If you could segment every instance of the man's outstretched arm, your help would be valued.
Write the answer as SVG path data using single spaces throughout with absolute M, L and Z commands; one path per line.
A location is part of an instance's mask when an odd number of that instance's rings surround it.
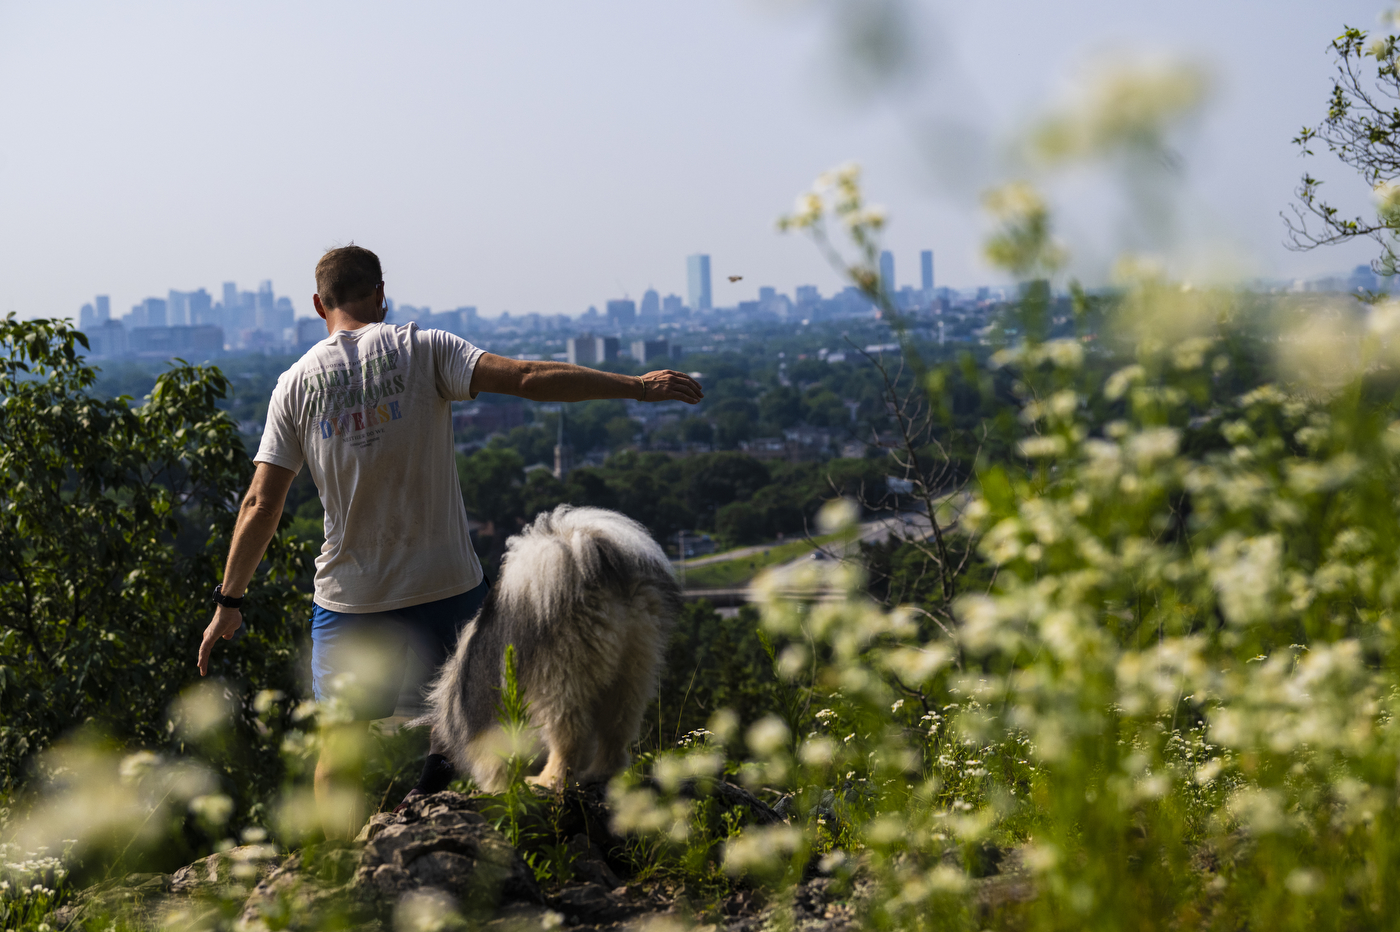
M 515 360 L 488 353 L 479 358 L 473 371 L 470 389 L 473 396 L 481 392 L 507 394 L 543 402 L 571 402 L 600 399 L 628 399 L 652 402 L 677 400 L 695 404 L 704 398 L 700 384 L 684 373 L 668 370 L 653 371 L 642 376 L 629 376 L 558 362 Z
M 265 462 L 259 462 L 238 514 L 222 584 L 222 593 L 235 599 L 242 596 L 278 527 L 289 488 L 296 474 L 288 469 Z M 240 610 L 217 605 L 213 618 L 205 630 L 198 656 L 198 665 L 201 675 L 207 674 L 209 660 L 218 639 L 230 639 L 242 623 Z

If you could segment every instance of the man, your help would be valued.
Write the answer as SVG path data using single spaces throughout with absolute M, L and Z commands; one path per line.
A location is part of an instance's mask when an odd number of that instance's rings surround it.
M 230 639 L 241 625 L 242 596 L 276 530 L 290 483 L 306 463 L 325 507 L 325 543 L 316 563 L 312 637 L 313 683 L 318 701 L 339 697 L 354 721 L 323 730 L 323 744 L 315 775 L 316 798 L 328 837 L 353 833 L 362 819 L 358 764 L 369 720 L 392 715 L 410 650 L 433 672 L 455 646 L 457 634 L 480 607 L 488 586 L 470 542 L 455 463 L 450 404 L 488 391 L 555 403 L 609 398 L 699 403 L 703 390 L 689 375 L 664 369 L 634 378 L 561 363 L 517 361 L 490 354 L 447 332 L 385 324 L 385 291 L 380 261 L 371 251 L 354 245 L 328 251 L 317 264 L 314 303 L 330 334 L 281 376 L 272 396 L 252 482 L 240 508 L 223 579 L 214 596 L 217 607 L 199 648 L 198 665 L 203 676 L 217 640 Z M 414 794 L 439 790 L 451 780 L 451 767 L 434 744 Z

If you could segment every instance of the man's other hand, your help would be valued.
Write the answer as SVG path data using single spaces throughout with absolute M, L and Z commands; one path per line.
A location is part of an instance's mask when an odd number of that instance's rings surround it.
M 229 640 L 242 624 L 241 611 L 223 606 L 218 606 L 213 618 L 204 633 L 203 638 L 198 654 L 198 666 L 201 676 L 207 675 L 209 661 L 216 641 L 220 639 Z
M 691 404 L 698 404 L 704 396 L 701 386 L 695 379 L 684 373 L 671 370 L 657 370 L 639 377 L 644 387 L 641 400 L 648 402 L 657 402 L 679 400 Z

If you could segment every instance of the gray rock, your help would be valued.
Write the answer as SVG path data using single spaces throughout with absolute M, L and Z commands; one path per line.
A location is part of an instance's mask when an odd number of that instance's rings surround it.
M 569 840 L 567 848 L 572 861 L 571 867 L 575 877 L 587 883 L 595 884 L 607 890 L 613 890 L 622 886 L 622 882 L 608 863 L 602 850 L 585 835 L 579 833 Z
M 392 915 L 454 911 L 484 919 L 502 905 L 544 903 L 532 872 L 505 838 L 473 809 L 473 800 L 459 794 L 448 792 L 422 797 L 399 814 L 380 814 L 371 819 L 353 846 L 319 852 L 311 859 L 303 852 L 290 858 L 260 882 L 244 906 L 239 927 L 247 932 L 276 928 L 319 928 L 331 922 L 358 929 L 388 928 Z
M 123 878 L 106 881 L 81 890 L 68 904 L 52 912 L 45 920 L 58 930 L 67 929 L 77 921 L 119 913 L 134 917 L 137 922 L 153 921 L 170 889 L 171 875 L 159 873 L 132 873 Z
M 274 845 L 241 845 L 204 858 L 178 870 L 170 877 L 169 892 L 176 895 L 224 894 L 230 886 L 252 888 L 272 871 L 283 859 Z
M 470 798 L 446 791 L 416 800 L 400 814 L 398 821 L 386 823 L 366 844 L 352 883 L 362 898 L 392 903 L 409 892 L 427 888 L 443 891 L 454 898 L 465 913 L 488 914 L 498 903 L 522 901 L 539 903 L 543 901 L 533 873 L 506 839 L 473 809 Z
M 240 932 L 266 932 L 273 929 L 306 930 L 335 927 L 368 931 L 385 928 L 378 913 L 385 912 L 359 900 L 354 894 L 352 879 L 359 860 L 359 850 L 354 848 L 341 848 L 318 852 L 311 858 L 304 851 L 293 854 L 258 883 L 244 904 L 237 925 Z

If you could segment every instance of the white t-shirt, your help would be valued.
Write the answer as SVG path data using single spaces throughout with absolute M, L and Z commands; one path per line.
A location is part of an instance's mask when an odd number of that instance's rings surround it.
M 455 461 L 450 401 L 468 399 L 474 366 L 484 351 L 448 332 L 380 323 L 349 331 L 341 330 L 316 345 L 280 377 L 270 401 L 267 421 L 256 459 L 298 472 L 305 461 L 325 507 L 325 543 L 316 561 L 314 602 L 329 610 L 356 613 L 387 611 L 454 596 L 477 587 L 484 576 L 471 544 Z

